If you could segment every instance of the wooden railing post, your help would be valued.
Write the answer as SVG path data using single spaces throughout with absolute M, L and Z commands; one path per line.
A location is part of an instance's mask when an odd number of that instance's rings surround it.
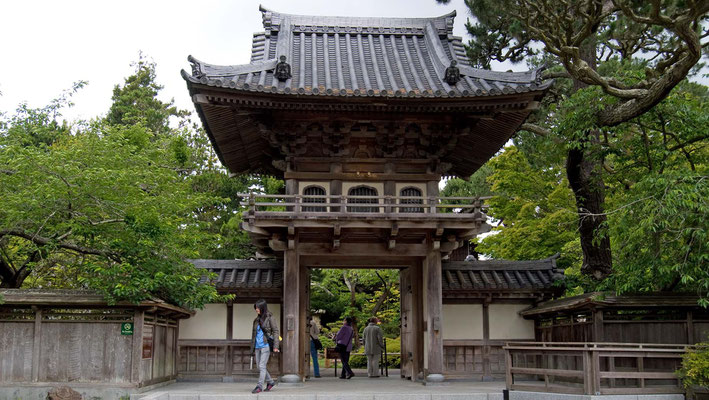
M 254 193 L 250 191 L 249 196 L 249 214 L 252 219 L 255 216 L 256 210 Z
M 294 210 L 295 214 L 297 215 L 301 213 L 301 196 L 299 195 L 295 195 L 294 201 L 295 205 Z
M 437 198 L 432 196 L 431 196 L 427 198 L 429 199 L 429 201 L 430 211 L 428 211 L 432 214 L 436 214 L 437 212 L 436 208 Z
M 505 347 L 504 352 L 505 350 L 506 378 L 506 386 L 508 390 L 511 389 L 512 386 L 514 382 L 513 380 L 513 376 L 511 372 L 511 368 L 513 367 L 513 360 L 512 355 L 509 349 Z

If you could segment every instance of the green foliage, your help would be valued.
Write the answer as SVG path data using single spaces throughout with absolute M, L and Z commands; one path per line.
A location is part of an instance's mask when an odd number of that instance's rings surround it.
M 683 355 L 682 368 L 678 371 L 678 375 L 682 378 L 683 383 L 686 388 L 695 385 L 701 387 L 709 387 L 709 343 L 700 343 L 697 350 L 689 350 Z
M 373 316 L 380 318 L 384 336 L 393 337 L 399 336 L 400 311 L 399 272 L 393 269 L 370 270 L 366 269 L 349 270 L 331 269 L 313 269 L 311 273 L 311 293 L 310 306 L 312 310 L 322 310 L 326 312 L 321 316 L 322 336 L 332 338 L 340 328 L 345 317 L 349 316 L 354 317 L 358 338 L 366 325 L 366 321 Z M 384 300 L 384 284 L 379 276 L 385 281 L 388 288 L 388 294 Z
M 492 168 L 487 164 L 485 164 L 472 175 L 468 181 L 458 178 L 453 178 L 447 181 L 445 186 L 441 191 L 440 195 L 443 197 L 482 197 L 491 195 L 490 184 L 486 181 L 492 172 Z
M 157 136 L 168 135 L 171 131 L 169 124 L 170 117 L 183 117 L 187 115 L 187 111 L 182 111 L 173 106 L 174 100 L 167 103 L 163 102 L 156 97 L 163 87 L 156 83 L 155 63 L 149 61 L 141 53 L 137 62 L 133 64 L 135 68 L 135 73 L 127 78 L 123 86 L 115 85 L 112 98 L 113 103 L 106 117 L 106 122 L 111 125 L 132 126 L 140 123 Z
M 539 170 L 532 167 L 523 154 L 514 147 L 507 147 L 504 151 L 494 158 L 488 164 L 493 172 L 487 177 L 494 196 L 486 202 L 490 205 L 489 216 L 499 221 L 499 225 L 493 230 L 497 233 L 486 237 L 478 244 L 477 250 L 494 258 L 516 260 L 545 258 L 557 253 L 562 253 L 568 243 L 577 241 L 576 225 L 573 196 L 560 167 Z

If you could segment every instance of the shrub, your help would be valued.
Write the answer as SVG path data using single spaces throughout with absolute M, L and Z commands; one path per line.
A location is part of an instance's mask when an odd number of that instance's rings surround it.
M 678 374 L 682 379 L 685 387 L 689 387 L 693 385 L 704 387 L 709 387 L 709 343 L 701 343 L 696 350 L 690 350 L 683 356 L 682 367 L 678 372 Z

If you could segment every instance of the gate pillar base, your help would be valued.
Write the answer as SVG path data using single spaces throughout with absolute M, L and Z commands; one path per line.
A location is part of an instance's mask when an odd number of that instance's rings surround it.
M 429 386 L 440 386 L 449 384 L 445 381 L 444 375 L 440 374 L 429 374 L 428 376 L 427 374 L 425 381 L 424 380 L 424 385 Z
M 278 381 L 278 385 L 284 387 L 292 387 L 303 386 L 303 379 L 299 375 L 295 374 L 287 374 L 279 377 Z

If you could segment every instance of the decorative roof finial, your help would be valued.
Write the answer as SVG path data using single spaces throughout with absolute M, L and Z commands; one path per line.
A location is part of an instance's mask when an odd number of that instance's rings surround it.
M 280 81 L 286 81 L 292 77 L 291 71 L 291 67 L 286 61 L 286 56 L 281 54 L 280 60 L 276 65 L 274 73 L 275 77 Z
M 192 70 L 192 75 L 193 77 L 199 79 L 206 75 L 205 74 L 202 70 L 200 62 L 190 55 L 189 57 L 188 55 L 188 60 L 191 64 Z
M 461 79 L 459 67 L 458 69 L 456 60 L 452 60 L 449 67 L 445 71 L 445 76 L 444 80 L 450 85 L 455 85 Z

